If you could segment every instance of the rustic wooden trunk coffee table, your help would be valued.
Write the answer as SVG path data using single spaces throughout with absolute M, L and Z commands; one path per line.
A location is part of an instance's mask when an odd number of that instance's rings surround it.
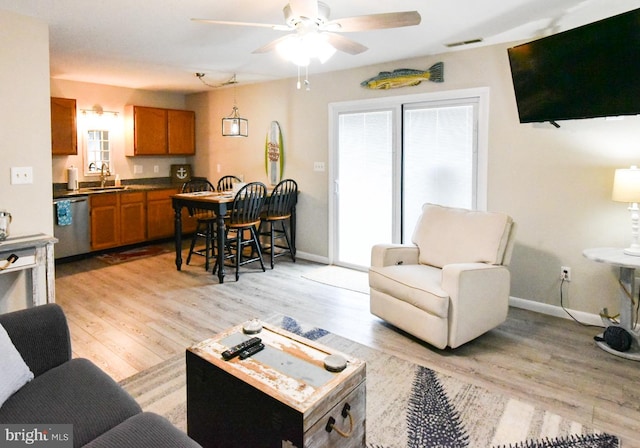
M 263 324 L 263 329 L 257 334 L 244 334 L 242 324 L 188 349 L 186 355 L 187 383 L 187 417 L 188 435 L 207 448 L 211 447 L 274 448 L 365 447 L 365 393 L 366 371 L 365 362 L 279 328 Z M 263 350 L 245 359 L 234 358 L 226 362 L 221 355 L 223 351 L 252 337 L 259 337 L 265 346 Z M 325 369 L 325 359 L 330 355 L 338 355 L 346 360 L 346 368 L 338 373 Z

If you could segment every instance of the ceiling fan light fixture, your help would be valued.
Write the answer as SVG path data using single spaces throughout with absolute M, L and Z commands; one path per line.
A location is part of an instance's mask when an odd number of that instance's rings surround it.
M 323 64 L 332 57 L 337 51 L 328 41 L 325 35 L 317 32 L 313 32 L 302 35 L 292 35 L 288 38 L 283 40 L 277 44 L 276 50 L 280 56 L 300 67 L 305 67 L 309 65 L 311 59 L 316 58 Z

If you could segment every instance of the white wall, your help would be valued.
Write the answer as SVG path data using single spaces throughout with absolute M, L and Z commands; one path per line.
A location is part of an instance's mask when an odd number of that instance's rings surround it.
M 626 246 L 630 233 L 627 205 L 611 202 L 610 197 L 614 169 L 640 163 L 640 152 L 637 147 L 640 136 L 640 117 L 629 117 L 620 122 L 597 119 L 562 122 L 559 130 L 547 124 L 519 124 L 506 51 L 509 45 L 497 45 L 334 73 L 311 76 L 311 92 L 295 90 L 295 78 L 256 85 L 237 85 L 235 93 L 241 116 L 249 119 L 249 138 L 221 138 L 220 119 L 231 111 L 233 104 L 233 88 L 219 89 L 188 97 L 187 102 L 197 113 L 198 145 L 211 150 L 198 153 L 195 159 L 198 173 L 214 179 L 229 173 L 242 173 L 246 179 L 266 181 L 263 162 L 264 138 L 270 120 L 279 120 L 283 131 L 286 161 L 284 175 L 298 180 L 301 191 L 298 213 L 298 250 L 320 257 L 328 257 L 328 172 L 313 172 L 313 161 L 328 161 L 328 104 L 334 102 L 480 87 L 490 87 L 490 129 L 488 175 L 488 209 L 510 213 L 519 225 L 517 241 L 512 263 L 512 296 L 544 304 L 559 305 L 559 274 L 561 264 L 572 268 L 572 281 L 565 289 L 565 307 L 595 314 L 605 305 L 611 310 L 617 309 L 617 270 L 582 257 L 582 249 L 603 246 Z M 359 83 L 383 70 L 402 68 L 426 69 L 438 60 L 445 63 L 445 83 L 439 84 L 425 82 L 418 86 L 384 91 L 374 91 L 362 88 Z
M 52 219 L 51 154 L 49 83 L 49 50 L 48 25 L 36 20 L 0 10 L 0 209 L 5 209 L 12 214 L 11 235 L 22 235 L 38 233 L 52 234 L 53 223 Z M 0 311 L 25 307 L 26 293 L 29 287 L 24 274 L 11 273 L 0 275 Z M 20 185 L 10 185 L 10 167 L 32 167 L 34 180 L 32 184 Z

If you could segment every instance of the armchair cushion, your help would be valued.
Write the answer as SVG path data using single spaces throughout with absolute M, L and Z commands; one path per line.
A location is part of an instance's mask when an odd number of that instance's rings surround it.
M 501 213 L 477 211 L 446 207 L 426 203 L 423 208 L 411 240 L 419 247 L 419 262 L 440 268 L 452 263 L 476 263 L 503 264 L 507 250 L 512 222 L 509 216 Z
M 384 266 L 382 267 L 371 267 L 369 274 L 370 287 L 387 294 L 397 297 L 415 307 L 429 313 L 443 318 L 447 317 L 449 305 L 449 294 L 442 289 L 441 284 L 442 271 L 434 267 L 416 264 Z

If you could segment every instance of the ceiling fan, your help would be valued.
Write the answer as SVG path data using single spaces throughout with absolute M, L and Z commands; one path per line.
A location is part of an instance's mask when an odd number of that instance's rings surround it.
M 300 66 L 307 66 L 311 57 L 317 57 L 322 63 L 326 60 L 337 50 L 353 55 L 367 51 L 367 47 L 338 33 L 358 32 L 418 25 L 421 21 L 421 15 L 416 11 L 395 12 L 357 16 L 333 20 L 329 20 L 330 9 L 327 4 L 316 0 L 291 0 L 283 9 L 285 21 L 284 25 L 202 19 L 191 19 L 200 22 L 223 25 L 266 27 L 279 31 L 294 31 L 295 33 L 285 35 L 257 49 L 252 53 L 265 53 L 275 49 L 293 62 Z

